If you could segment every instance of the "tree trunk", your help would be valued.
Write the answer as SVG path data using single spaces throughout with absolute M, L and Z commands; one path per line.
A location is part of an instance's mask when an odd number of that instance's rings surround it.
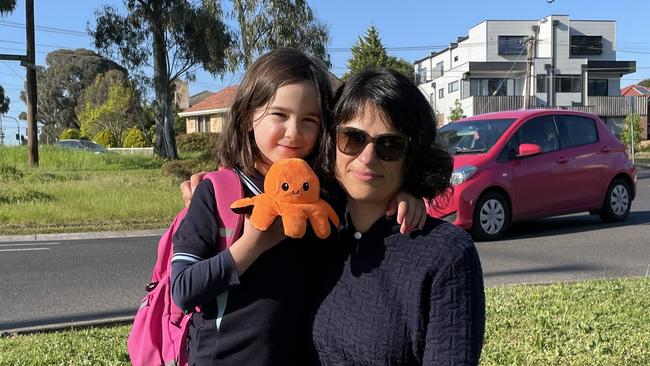
M 154 76 L 154 83 L 157 105 L 157 110 L 156 133 L 157 137 L 155 149 L 158 155 L 164 158 L 174 160 L 178 158 L 176 147 L 172 113 L 171 106 L 171 98 L 169 77 L 167 61 L 167 57 L 164 28 L 153 25 L 153 36 Z
M 246 11 L 245 7 L 242 3 L 243 0 L 235 0 L 233 3 L 235 10 L 237 13 L 238 22 L 240 29 L 240 33 L 242 45 L 242 50 L 244 69 L 245 70 L 249 67 L 252 62 L 252 58 L 250 48 L 248 37 L 248 30 L 246 26 Z

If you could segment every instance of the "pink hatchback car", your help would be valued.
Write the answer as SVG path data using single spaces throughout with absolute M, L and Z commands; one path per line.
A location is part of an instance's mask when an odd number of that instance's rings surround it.
M 636 189 L 636 170 L 627 155 L 625 147 L 598 117 L 592 114 L 557 110 L 519 110 L 479 115 L 448 124 L 438 130 L 437 142 L 451 153 L 455 161 L 452 177 L 453 193 L 445 200 L 438 200 L 437 208 L 429 208 L 429 215 L 447 220 L 471 232 L 476 240 L 493 240 L 501 237 L 512 222 L 586 211 L 600 215 L 604 221 L 623 221 L 628 216 Z

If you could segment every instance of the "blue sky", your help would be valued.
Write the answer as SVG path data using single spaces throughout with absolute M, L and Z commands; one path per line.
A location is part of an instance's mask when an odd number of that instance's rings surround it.
M 650 4 L 649 0 L 557 0 L 550 4 L 545 0 L 458 0 L 449 2 L 426 0 L 381 1 L 371 0 L 310 0 L 310 4 L 318 18 L 329 27 L 331 40 L 329 45 L 333 72 L 338 75 L 344 74 L 351 47 L 370 25 L 374 24 L 390 54 L 411 61 L 422 58 L 432 51 L 443 48 L 458 37 L 467 35 L 468 29 L 486 19 L 536 19 L 555 14 L 569 15 L 573 19 L 617 20 L 618 60 L 637 61 L 637 72 L 624 77 L 622 87 L 650 78 L 650 40 L 647 36 L 647 26 Z M 35 22 L 37 27 L 50 27 L 36 32 L 37 64 L 44 64 L 46 53 L 57 48 L 92 48 L 90 37 L 84 34 L 87 22 L 94 20 L 94 11 L 104 4 L 122 6 L 122 0 L 47 0 L 35 2 Z M 11 15 L 0 19 L 0 53 L 24 54 L 24 29 L 19 26 L 25 23 L 24 0 L 18 0 L 17 10 Z M 19 99 L 19 93 L 22 88 L 25 72 L 18 62 L 0 61 L 0 83 L 11 100 L 9 116 L 17 118 L 19 113 L 25 110 L 25 106 Z M 227 85 L 238 83 L 241 73 L 225 75 L 222 79 L 199 71 L 196 82 L 190 84 L 190 93 L 194 94 L 204 90 L 216 91 Z M 4 122 L 6 134 L 11 137 L 15 134 L 16 122 L 5 118 Z M 74 32 L 61 32 L 56 30 L 69 30 Z

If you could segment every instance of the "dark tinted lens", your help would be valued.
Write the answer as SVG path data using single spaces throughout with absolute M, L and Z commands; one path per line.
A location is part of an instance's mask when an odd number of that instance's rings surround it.
M 378 156 L 382 159 L 388 161 L 392 161 L 399 160 L 403 157 L 406 150 L 406 146 L 407 142 L 405 136 L 391 135 L 387 135 L 378 137 L 375 142 L 375 148 Z
M 338 132 L 339 140 L 339 146 L 342 152 L 354 155 L 359 153 L 363 150 L 366 145 L 366 137 L 364 133 L 360 131 L 352 130 L 342 130 Z

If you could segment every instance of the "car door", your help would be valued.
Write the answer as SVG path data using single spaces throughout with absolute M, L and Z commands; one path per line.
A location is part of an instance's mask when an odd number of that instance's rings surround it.
M 549 115 L 534 118 L 527 121 L 518 128 L 513 137 L 515 147 L 525 143 L 539 145 L 542 149 L 542 153 L 532 156 L 516 158 L 511 161 L 510 173 L 512 177 L 514 191 L 513 214 L 521 218 L 546 216 L 561 211 L 570 205 L 571 187 L 568 183 L 569 179 L 570 161 L 560 148 L 559 134 L 553 116 Z
M 563 148 L 570 157 L 571 174 L 569 183 L 572 188 L 571 208 L 574 210 L 595 208 L 600 206 L 602 193 L 609 183 L 608 174 L 609 159 L 608 154 L 609 150 L 600 148 L 598 144 L 599 139 L 595 120 L 586 116 L 568 115 L 557 115 L 556 120 Z

